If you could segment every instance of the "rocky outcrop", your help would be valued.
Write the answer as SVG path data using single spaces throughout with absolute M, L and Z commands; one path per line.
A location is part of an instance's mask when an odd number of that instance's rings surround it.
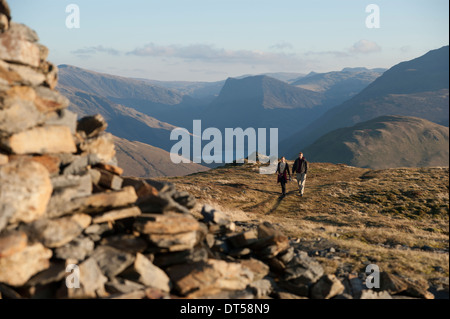
M 201 221 L 190 214 L 196 199 L 187 192 L 178 192 L 174 185 L 120 176 L 123 171 L 117 164 L 113 139 L 105 131 L 107 124 L 101 116 L 86 117 L 77 122 L 76 117 L 66 109 L 70 103 L 55 91 L 57 69 L 45 59 L 49 50 L 39 44 L 37 34 L 25 26 L 11 22 L 7 3 L 0 0 L 0 298 L 169 298 L 174 297 L 207 298 L 329 298 L 338 297 L 345 292 L 347 296 L 380 296 L 355 289 L 355 280 L 347 284 L 334 276 L 325 274 L 321 265 L 306 253 L 295 248 L 291 240 L 271 224 L 250 225 L 243 223 L 237 226 L 225 213 L 204 205 Z M 391 278 L 385 278 L 386 290 L 392 293 L 408 292 L 417 297 L 428 297 L 418 285 L 412 286 Z M 381 296 L 390 296 L 387 291 Z

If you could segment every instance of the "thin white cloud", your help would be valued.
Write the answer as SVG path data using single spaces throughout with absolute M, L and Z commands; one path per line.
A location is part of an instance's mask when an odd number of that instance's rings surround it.
M 363 39 L 355 43 L 349 50 L 350 52 L 360 54 L 358 53 L 365 54 L 381 51 L 381 47 L 375 42 Z
M 353 44 L 354 45 L 345 50 L 341 50 L 319 51 L 309 51 L 305 53 L 306 56 L 317 55 L 327 55 L 332 56 L 338 58 L 351 58 L 361 54 L 367 54 L 381 51 L 381 47 L 375 42 L 363 39 Z
M 94 55 L 98 53 L 105 53 L 111 55 L 116 56 L 120 55 L 120 51 L 116 50 L 117 49 L 103 47 L 102 45 L 98 45 L 100 46 L 96 46 L 86 47 L 72 51 L 70 52 L 78 56 L 90 56 Z
M 215 46 L 207 44 L 174 45 L 158 45 L 154 43 L 150 43 L 142 47 L 136 49 L 127 53 L 129 55 L 133 55 L 147 57 L 179 58 L 187 60 L 195 60 L 203 62 L 220 63 L 233 63 L 256 64 L 268 64 L 284 62 L 293 62 L 300 63 L 300 59 L 294 54 L 266 52 L 257 50 L 229 50 L 222 48 L 216 48 Z

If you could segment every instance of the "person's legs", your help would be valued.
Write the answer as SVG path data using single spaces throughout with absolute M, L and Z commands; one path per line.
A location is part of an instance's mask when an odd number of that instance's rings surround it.
M 301 175 L 300 178 L 299 187 L 301 195 L 303 196 L 305 186 L 306 182 L 306 174 L 299 174 Z
M 286 193 L 286 181 L 282 180 L 281 183 L 282 191 L 282 195 L 285 195 Z
M 298 186 L 300 194 L 302 192 L 301 181 L 301 175 L 303 174 L 297 173 L 296 176 Z

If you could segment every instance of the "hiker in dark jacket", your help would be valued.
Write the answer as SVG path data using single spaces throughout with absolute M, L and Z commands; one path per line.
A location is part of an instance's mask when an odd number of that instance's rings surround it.
M 303 153 L 299 152 L 299 157 L 294 161 L 292 173 L 296 173 L 296 177 L 298 184 L 300 196 L 304 197 L 303 196 L 305 187 L 306 179 L 308 168 L 308 163 L 304 157 L 303 158 Z
M 289 176 L 289 180 L 291 180 L 291 175 L 289 166 L 287 162 L 286 161 L 285 157 L 282 157 L 280 162 L 278 163 L 277 170 L 278 177 L 277 179 L 277 183 L 281 183 L 282 191 L 282 196 L 283 198 L 286 194 L 286 184 L 288 179 L 287 178 L 287 173 Z

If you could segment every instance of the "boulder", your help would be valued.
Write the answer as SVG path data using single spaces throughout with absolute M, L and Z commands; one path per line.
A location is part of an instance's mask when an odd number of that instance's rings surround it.
M 285 273 L 285 280 L 292 281 L 297 284 L 304 284 L 309 285 L 315 283 L 324 273 L 323 267 L 316 261 L 313 258 L 309 257 L 307 253 L 301 250 L 286 266 Z
M 311 298 L 316 299 L 329 299 L 334 297 L 344 292 L 345 288 L 338 278 L 334 275 L 325 275 L 320 278 L 318 282 L 313 285 L 311 289 Z
M 80 261 L 82 261 L 93 252 L 95 246 L 93 241 L 87 237 L 77 237 L 70 242 L 65 245 L 55 249 L 55 257 L 65 260 L 70 259 L 74 259 Z
M 79 267 L 79 278 L 80 288 L 68 288 L 68 298 L 87 298 L 106 297 L 105 285 L 107 279 L 102 273 L 101 269 L 93 258 L 89 258 L 82 263 Z
M 100 243 L 102 245 L 110 246 L 119 250 L 130 253 L 135 254 L 139 252 L 143 252 L 147 248 L 147 244 L 145 240 L 139 237 L 137 237 L 131 234 L 116 234 L 118 235 L 109 236 L 102 239 Z
M 252 258 L 248 259 L 241 260 L 241 265 L 251 270 L 254 275 L 254 279 L 255 281 L 260 280 L 267 276 L 269 273 L 269 268 L 266 264 L 259 260 Z
M 99 158 L 99 162 L 108 163 L 112 161 L 115 157 L 116 153 L 112 135 L 108 133 L 103 132 L 98 136 L 92 138 L 88 138 L 79 145 L 80 149 L 85 153 L 90 154 L 94 154 Z
M 21 132 L 12 135 L 7 138 L 1 139 L 0 144 L 14 154 L 34 154 L 57 153 L 76 153 L 76 147 L 69 127 L 61 126 L 45 126 L 43 127 L 37 127 Z
M 70 242 L 81 234 L 83 230 L 89 226 L 91 222 L 91 216 L 81 213 L 70 216 L 54 219 L 40 219 L 32 223 L 26 228 L 31 237 L 39 241 L 49 248 L 55 248 L 63 246 Z
M 107 126 L 107 124 L 104 118 L 100 114 L 96 114 L 98 115 L 84 117 L 78 121 L 77 127 L 77 131 L 81 131 L 82 132 L 89 138 L 96 136 L 97 136 L 102 132 L 106 130 Z
M 34 32 L 26 26 L 14 23 L 10 23 L 9 29 L 6 32 L 0 33 L 0 59 L 3 60 L 34 67 L 39 67 L 41 54 L 39 46 L 34 42 L 37 37 Z M 32 42 L 29 40 L 35 40 Z
M 46 210 L 52 191 L 52 186 L 48 171 L 43 165 L 33 161 L 25 160 L 11 161 L 8 164 L 0 166 L 0 211 L 10 214 L 9 221 L 11 223 L 23 222 L 29 223 L 42 217 Z M 0 230 L 6 225 L 0 216 Z
M 114 277 L 119 274 L 132 264 L 135 260 L 134 255 L 126 252 L 124 252 L 109 246 L 98 246 L 93 253 L 90 258 L 94 259 L 100 268 L 103 274 L 110 278 Z
M 211 295 L 219 292 L 223 290 L 227 291 L 234 290 L 244 290 L 248 284 L 254 281 L 254 274 L 247 268 L 238 263 L 232 263 L 221 260 L 209 259 L 210 260 L 184 265 L 176 265 L 168 268 L 167 271 L 178 293 L 185 296 L 192 297 L 199 297 Z
M 139 281 L 147 287 L 157 288 L 164 292 L 170 292 L 170 280 L 166 273 L 162 270 L 153 264 L 149 259 L 142 255 L 143 254 L 138 253 L 135 260 L 134 265 L 134 269 L 139 275 Z
M 145 234 L 176 234 L 189 232 L 199 230 L 199 222 L 191 215 L 186 215 L 174 213 L 169 213 L 164 215 L 156 214 L 142 214 L 136 221 L 134 225 L 135 229 L 139 232 Z
M 41 243 L 36 243 L 26 247 L 23 249 L 6 257 L 0 257 L 0 283 L 4 283 L 11 286 L 23 286 L 31 277 L 39 272 L 48 268 L 50 264 L 49 261 L 52 255 L 52 250 L 45 248 Z
M 9 232 L 5 232 L 0 235 L 0 258 L 8 257 L 17 253 L 21 251 L 27 247 L 28 238 L 24 232 L 18 231 L 11 231 Z
M 102 214 L 94 217 L 93 219 L 93 223 L 98 224 L 100 223 L 111 222 L 122 219 L 134 217 L 138 216 L 142 213 L 138 207 L 129 207 L 131 208 L 127 208 L 109 211 Z

